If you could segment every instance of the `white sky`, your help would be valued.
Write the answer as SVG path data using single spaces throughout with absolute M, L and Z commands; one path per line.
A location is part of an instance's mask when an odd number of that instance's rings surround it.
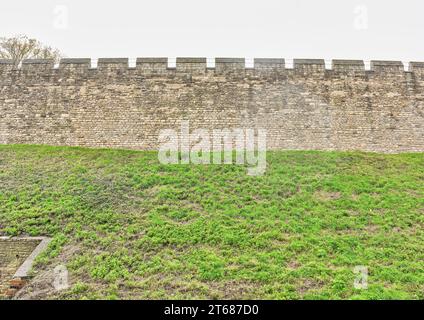
M 424 61 L 424 0 L 385 1 L 369 0 L 308 0 L 286 1 L 269 0 L 251 1 L 212 0 L 208 1 L 196 0 L 117 1 L 61 0 L 27 1 L 21 0 L 3 1 L 0 8 L 0 36 L 8 36 L 25 33 L 59 49 L 68 57 L 129 57 L 156 56 L 175 57 L 179 56 L 222 57 L 257 57 L 312 58 L 375 59 L 413 61 Z

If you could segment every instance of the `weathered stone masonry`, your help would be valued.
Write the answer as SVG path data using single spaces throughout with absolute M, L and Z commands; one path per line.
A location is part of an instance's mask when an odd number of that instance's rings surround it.
M 42 241 L 40 239 L 20 238 L 4 238 L 0 237 L 0 300 L 5 297 L 12 297 L 19 288 L 24 285 L 24 280 L 20 278 L 13 278 L 13 276 L 19 267 Z
M 294 69 L 286 69 L 284 59 L 256 59 L 254 68 L 246 69 L 244 59 L 216 58 L 215 68 L 207 68 L 205 58 L 177 58 L 176 68 L 168 68 L 167 58 L 139 58 L 135 68 L 128 68 L 128 59 L 99 59 L 97 68 L 91 68 L 90 59 L 63 59 L 57 69 L 50 60 L 27 60 L 18 70 L 8 61 L 0 60 L 0 144 L 38 144 L 125 148 L 147 150 L 157 150 L 159 130 L 165 128 L 178 129 L 181 120 L 190 120 L 190 129 L 249 128 L 267 128 L 267 144 L 269 149 L 359 150 L 385 152 L 424 151 L 424 63 L 410 63 L 410 69 L 406 73 L 401 62 L 372 61 L 370 71 L 366 71 L 362 61 L 333 60 L 332 70 L 326 70 L 324 60 L 294 60 Z

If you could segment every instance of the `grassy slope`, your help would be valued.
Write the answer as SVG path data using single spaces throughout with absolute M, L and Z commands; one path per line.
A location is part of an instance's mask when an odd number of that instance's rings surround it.
M 245 167 L 231 165 L 211 166 L 159 165 L 156 153 L 112 150 L 26 146 L 0 146 L 0 235 L 50 235 L 55 239 L 47 252 L 39 258 L 35 271 L 50 270 L 59 263 L 66 263 L 71 276 L 72 288 L 66 292 L 56 293 L 51 297 L 74 298 L 265 298 L 277 299 L 298 298 L 424 298 L 424 191 L 424 154 L 383 155 L 359 153 L 323 152 L 269 152 L 267 173 L 261 177 L 247 177 Z M 353 289 L 354 274 L 352 270 L 357 264 L 369 267 L 369 288 L 364 290 Z

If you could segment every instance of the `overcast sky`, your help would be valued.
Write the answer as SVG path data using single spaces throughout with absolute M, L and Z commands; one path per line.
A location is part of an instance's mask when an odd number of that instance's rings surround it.
M 267 0 L 253 1 L 209 0 L 172 0 L 138 1 L 53 0 L 35 1 L 13 0 L 2 2 L 0 12 L 0 36 L 9 36 L 17 34 L 26 34 L 58 48 L 69 57 L 126 57 L 157 56 L 174 57 L 178 56 L 223 57 L 262 57 L 309 58 L 380 59 L 410 61 L 424 61 L 424 0 L 385 1 L 369 0 L 293 0 L 289 1 Z

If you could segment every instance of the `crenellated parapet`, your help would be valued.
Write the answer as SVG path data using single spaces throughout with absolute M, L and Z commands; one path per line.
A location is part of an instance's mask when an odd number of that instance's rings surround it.
M 403 63 L 400 61 L 382 61 L 372 60 L 371 63 L 371 71 L 373 71 L 376 73 L 386 74 L 389 73 L 396 74 L 405 72 Z
M 176 59 L 176 71 L 182 73 L 188 73 L 196 75 L 202 75 L 206 73 L 207 67 L 207 59 L 205 58 L 180 58 L 180 57 Z
M 409 71 L 414 73 L 418 75 L 424 76 L 424 62 L 410 62 L 409 67 Z
M 14 65 L 12 60 L 8 59 L 0 59 L 0 74 L 5 73 L 14 69 Z
M 365 64 L 363 60 L 332 60 L 332 70 L 333 70 L 338 73 L 344 73 L 344 72 L 348 73 L 357 72 L 361 73 L 365 72 Z
M 136 69 L 140 71 L 141 73 L 146 74 L 158 74 L 156 75 L 166 74 L 168 71 L 168 58 L 151 58 L 145 57 L 147 58 L 137 58 L 136 65 Z
M 88 58 L 64 58 L 55 66 L 54 61 L 46 59 L 34 59 L 24 60 L 20 66 L 15 66 L 12 60 L 0 59 L 0 74 L 14 72 L 22 76 L 35 74 L 39 76 L 55 74 L 68 74 L 73 73 L 77 74 L 94 73 L 100 76 L 104 74 L 116 74 L 121 75 L 127 70 L 134 70 L 133 74 L 152 76 L 162 76 L 180 74 L 190 74 L 194 76 L 210 75 L 225 76 L 242 76 L 248 74 L 255 74 L 263 77 L 289 73 L 303 77 L 323 77 L 328 73 L 343 74 L 380 74 L 384 76 L 398 76 L 409 71 L 422 76 L 424 68 L 424 62 L 411 62 L 407 71 L 402 61 L 388 61 L 374 60 L 370 61 L 370 70 L 366 70 L 364 60 L 342 60 L 336 59 L 331 61 L 331 65 L 327 68 L 324 59 L 293 59 L 293 65 L 289 67 L 287 61 L 281 58 L 254 58 L 253 63 L 253 68 L 246 68 L 246 58 L 215 58 L 214 67 L 208 67 L 207 59 L 202 57 L 177 57 L 175 67 L 170 68 L 168 57 L 143 57 L 136 60 L 135 68 L 129 68 L 129 58 L 102 58 L 98 59 L 96 68 L 92 66 L 92 60 Z
M 91 66 L 91 59 L 89 58 L 78 58 L 74 59 L 70 58 L 71 59 L 62 59 L 60 62 L 59 66 L 59 70 L 61 74 L 87 74 Z
M 294 59 L 293 63 L 294 67 L 294 70 L 295 74 L 299 74 L 305 76 L 310 76 L 308 75 L 315 76 L 313 75 L 323 76 L 325 73 L 325 63 L 324 59 Z
M 286 72 L 285 63 L 285 59 L 261 58 L 255 58 L 254 61 L 254 71 L 256 74 L 263 75 L 265 76 L 274 74 L 275 75 L 285 74 Z
M 25 59 L 27 60 L 23 60 L 21 68 L 24 73 L 28 72 L 31 73 L 40 73 L 40 75 L 43 73 L 47 73 L 51 71 L 53 69 L 54 65 L 54 60 L 46 59 Z
M 243 58 L 216 58 L 215 61 L 215 73 L 220 75 L 223 74 L 231 74 L 243 72 L 245 71 L 245 59 Z
M 128 69 L 128 63 L 129 59 L 127 58 L 101 58 L 99 59 L 98 60 L 97 67 L 100 72 L 105 71 L 121 70 L 125 70 Z

